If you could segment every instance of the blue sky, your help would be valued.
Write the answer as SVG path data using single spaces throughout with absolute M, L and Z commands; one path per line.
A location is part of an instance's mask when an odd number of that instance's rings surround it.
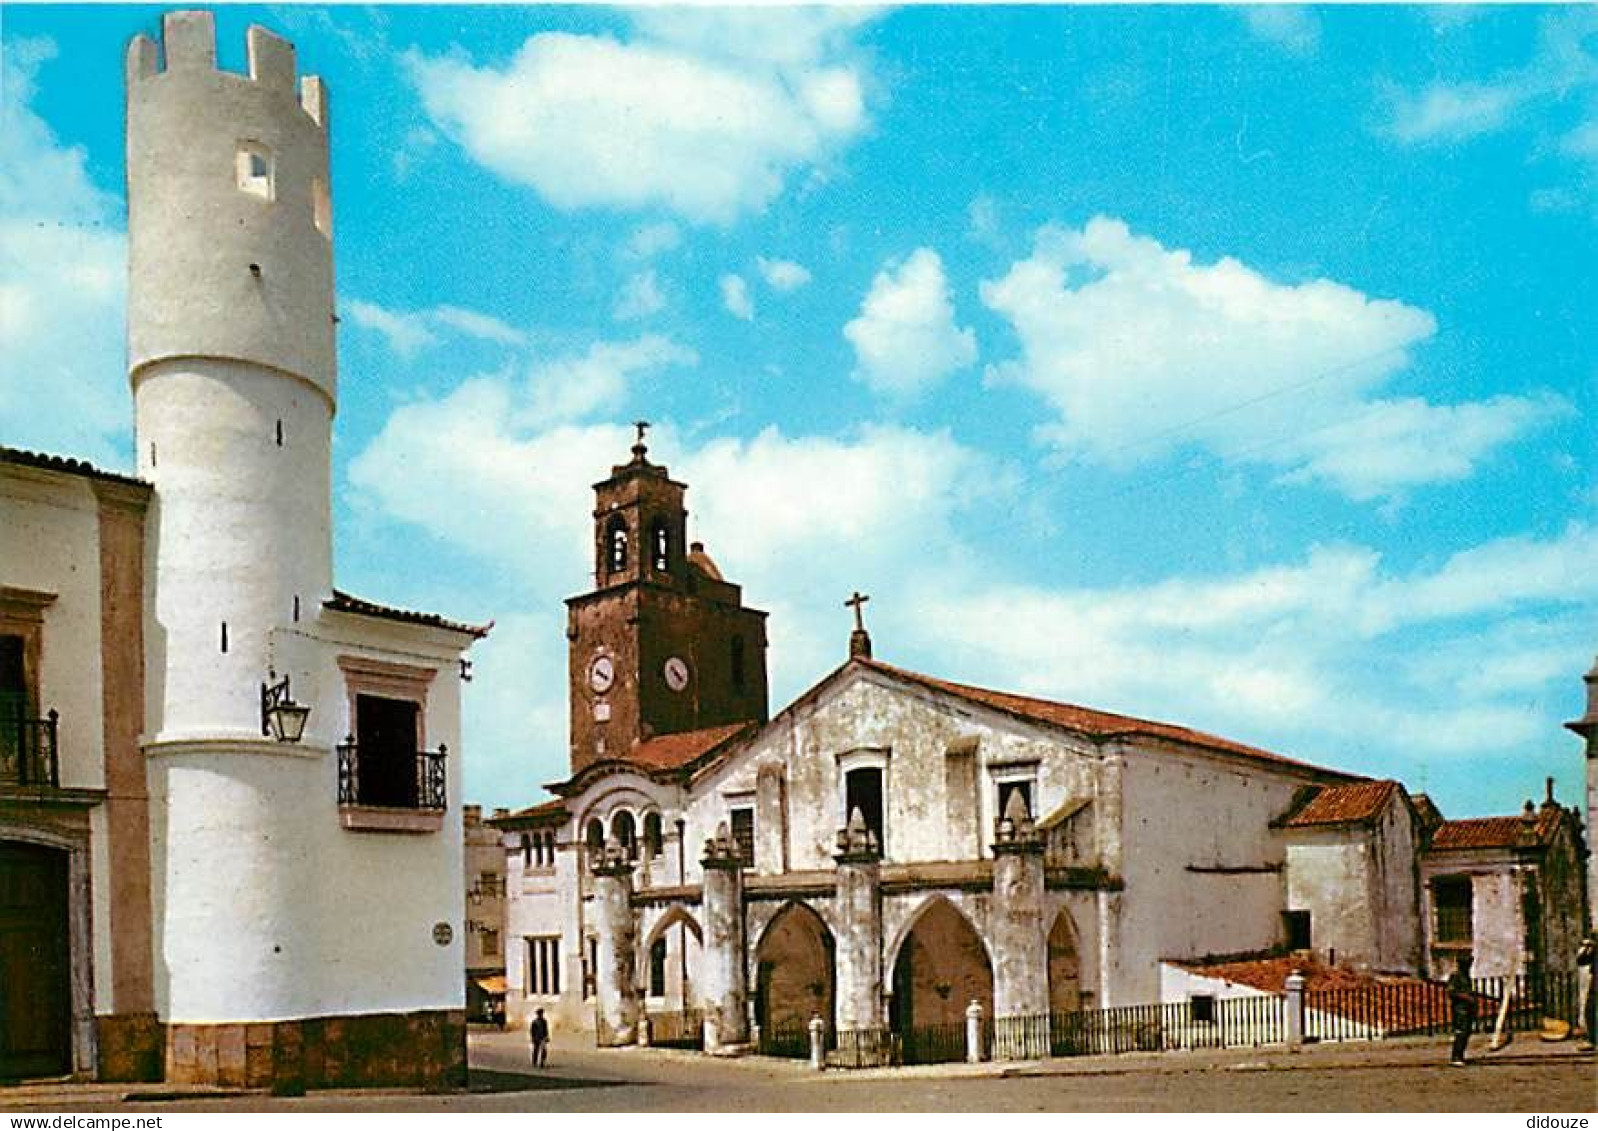
M 1581 7 L 672 9 L 233 7 L 218 9 L 221 64 L 242 70 L 244 27 L 257 21 L 287 36 L 332 89 L 336 266 L 342 316 L 335 477 L 338 583 L 366 597 L 496 623 L 467 696 L 467 793 L 488 805 L 528 804 L 566 770 L 563 598 L 588 588 L 589 485 L 625 456 L 631 419 L 654 420 L 650 452 L 690 485 L 691 532 L 770 617 L 773 710 L 843 660 L 850 623 L 842 598 L 862 588 L 879 657 L 937 675 L 1187 724 L 1431 792 L 1448 815 L 1511 811 L 1553 773 L 1567 802 L 1578 798 L 1583 758 L 1568 731 L 1598 642 L 1598 279 L 1598 13 Z M 131 34 L 157 31 L 160 8 L 4 6 L 0 439 L 126 468 L 132 437 L 123 355 L 122 49 Z

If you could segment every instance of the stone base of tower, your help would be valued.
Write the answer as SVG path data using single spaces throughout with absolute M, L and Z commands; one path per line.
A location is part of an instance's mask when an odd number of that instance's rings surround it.
M 105 1015 L 96 1018 L 97 1079 L 103 1082 L 156 1082 L 163 1079 L 165 1027 L 154 1012 Z
M 283 1021 L 199 1024 L 177 1023 L 166 1025 L 165 1076 L 168 1083 L 266 1089 L 286 1095 L 325 1088 L 404 1087 L 438 1090 L 461 1088 L 466 1085 L 466 1026 L 464 1009 L 352 1015 Z

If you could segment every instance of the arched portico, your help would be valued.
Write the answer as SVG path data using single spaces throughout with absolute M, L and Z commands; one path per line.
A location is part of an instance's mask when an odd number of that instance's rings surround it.
M 893 988 L 889 1026 L 902 1037 L 917 1028 L 963 1026 L 966 1009 L 973 1000 L 979 1003 L 989 1017 L 993 1012 L 993 972 L 987 946 L 966 917 L 943 896 L 933 896 L 915 915 L 894 956 L 891 984 Z
M 1054 1014 L 1074 1012 L 1080 1008 L 1081 996 L 1081 967 L 1076 930 L 1068 911 L 1062 908 L 1056 916 L 1048 937 L 1048 975 L 1049 1013 Z
M 792 901 L 781 908 L 766 927 L 756 948 L 755 1017 L 765 1046 L 791 1038 L 804 1038 L 810 1017 L 818 1014 L 831 1029 L 834 1023 L 836 960 L 834 937 L 817 912 L 806 904 Z

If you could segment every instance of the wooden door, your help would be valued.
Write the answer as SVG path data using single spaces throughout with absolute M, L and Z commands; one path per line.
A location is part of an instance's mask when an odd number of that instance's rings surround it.
M 67 895 L 67 852 L 15 842 L 0 842 L 0 1078 L 12 1079 L 63 1074 L 70 1071 L 70 974 Z

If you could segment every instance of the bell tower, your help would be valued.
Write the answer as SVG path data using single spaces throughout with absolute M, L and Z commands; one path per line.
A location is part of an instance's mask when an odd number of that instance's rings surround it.
M 610 477 L 594 485 L 596 504 L 593 514 L 595 589 L 568 601 L 571 766 L 574 773 L 594 761 L 625 757 L 640 744 L 654 737 L 767 718 L 765 612 L 744 607 L 740 587 L 724 580 L 700 543 L 686 544 L 685 484 L 672 480 L 663 466 L 650 462 L 644 438 L 648 424 L 640 422 L 630 461 L 612 468 Z

